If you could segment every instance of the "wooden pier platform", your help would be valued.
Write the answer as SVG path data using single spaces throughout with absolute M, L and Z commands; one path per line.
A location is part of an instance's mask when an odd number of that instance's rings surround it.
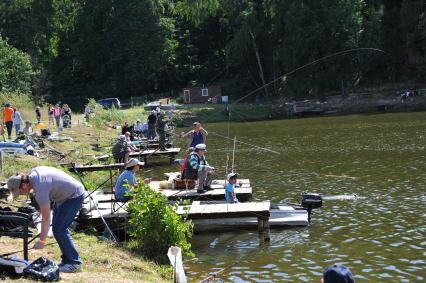
M 221 203 L 217 204 L 213 203 L 207 204 L 202 204 L 198 201 L 194 201 L 190 206 L 179 206 L 177 213 L 185 216 L 189 219 L 197 220 L 204 219 L 217 219 L 240 218 L 252 218 L 254 217 L 258 219 L 258 231 L 264 241 L 270 241 L 270 230 L 269 221 L 271 205 L 269 201 L 257 202 L 235 203 Z
M 165 148 L 167 149 L 163 151 L 156 149 L 150 149 L 139 152 L 130 153 L 129 158 L 137 158 L 141 160 L 142 158 L 146 165 L 148 162 L 148 158 L 165 156 L 169 157 L 170 163 L 171 165 L 174 162 L 176 155 L 180 153 L 181 149 L 182 148 Z
M 225 180 L 212 180 L 211 190 L 206 191 L 203 193 L 198 193 L 196 188 L 194 189 L 186 190 L 164 189 L 160 189 L 160 181 L 151 181 L 149 185 L 151 188 L 161 193 L 166 196 L 170 200 L 184 199 L 211 200 L 225 200 L 225 188 L 224 190 Z M 235 191 L 238 199 L 242 202 L 248 201 L 252 196 L 252 190 L 249 179 L 239 179 Z
M 78 165 L 72 166 L 72 164 L 68 165 L 70 171 L 74 172 L 74 167 L 77 172 L 85 173 L 84 172 L 106 171 L 111 170 L 119 170 L 124 169 L 125 165 L 124 163 L 114 163 L 112 164 L 106 164 L 86 165 Z
M 144 161 L 146 166 L 148 163 L 148 158 L 155 157 L 162 157 L 164 156 L 169 157 L 170 164 L 174 164 L 173 163 L 177 154 L 179 154 L 181 150 L 181 148 L 165 148 L 167 149 L 163 151 L 156 149 L 151 149 L 145 150 L 138 152 L 134 152 L 129 154 L 129 158 L 137 158 Z M 95 158 L 100 161 L 106 160 L 112 155 L 108 154 L 107 154 L 99 156 Z

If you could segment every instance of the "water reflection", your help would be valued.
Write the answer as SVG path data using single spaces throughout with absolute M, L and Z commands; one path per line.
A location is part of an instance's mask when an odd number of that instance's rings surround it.
M 231 231 L 219 234 L 201 234 L 194 237 L 193 246 L 199 260 L 186 264 L 190 282 L 197 282 L 212 272 L 216 272 L 224 282 L 318 282 L 324 269 L 335 262 L 347 265 L 360 282 L 424 282 L 426 257 L 425 218 L 426 151 L 425 146 L 426 113 L 402 113 L 394 114 L 337 117 L 231 124 L 231 137 L 236 136 L 238 140 L 280 152 L 280 155 L 237 143 L 235 166 L 243 178 L 250 178 L 254 191 L 254 199 L 276 202 L 298 200 L 302 192 L 311 191 L 326 196 L 355 194 L 363 198 L 355 200 L 326 200 L 323 208 L 314 212 L 313 223 L 309 228 L 286 230 L 271 230 L 271 245 L 260 245 L 256 231 Z M 232 149 L 232 141 L 210 135 L 207 141 L 209 162 L 216 166 L 225 166 L 226 156 Z M 226 135 L 227 124 L 206 125 L 208 131 Z

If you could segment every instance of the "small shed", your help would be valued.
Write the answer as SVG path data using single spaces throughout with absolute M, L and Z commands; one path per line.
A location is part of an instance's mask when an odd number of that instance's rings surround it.
M 221 97 L 222 95 L 222 90 L 221 86 L 217 85 L 210 85 L 208 86 L 202 86 L 188 87 L 183 89 L 183 100 L 185 104 L 200 103 L 205 103 L 210 101 L 213 103 L 221 103 L 222 101 Z

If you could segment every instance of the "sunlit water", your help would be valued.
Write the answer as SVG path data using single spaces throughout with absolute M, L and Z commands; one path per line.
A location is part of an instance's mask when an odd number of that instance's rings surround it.
M 426 282 L 426 254 L 425 195 L 426 173 L 426 113 L 391 114 L 312 118 L 277 121 L 234 123 L 230 125 L 229 136 L 243 142 L 277 151 L 277 154 L 246 145 L 237 143 L 235 154 L 235 165 L 242 178 L 249 178 L 252 184 L 254 199 L 276 202 L 287 200 L 296 201 L 302 192 L 314 192 L 327 196 L 356 194 L 359 198 L 355 200 L 330 199 L 326 201 L 323 208 L 314 212 L 312 225 L 303 229 L 271 230 L 271 243 L 261 244 L 256 231 L 233 231 L 195 235 L 192 242 L 197 259 L 184 263 L 190 282 L 197 282 L 215 271 L 223 282 L 319 282 L 324 269 L 334 263 L 344 264 L 352 270 L 358 282 Z M 208 140 L 208 159 L 213 166 L 225 166 L 227 153 L 231 155 L 233 142 L 213 134 L 228 136 L 228 124 L 204 125 L 210 133 Z M 155 168 L 147 175 L 171 170 Z

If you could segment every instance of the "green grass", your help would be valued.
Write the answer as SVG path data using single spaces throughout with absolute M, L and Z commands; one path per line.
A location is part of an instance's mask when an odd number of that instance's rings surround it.
M 74 274 L 61 274 L 62 279 L 68 282 L 169 282 L 170 272 L 168 268 L 161 267 L 147 261 L 138 255 L 130 251 L 123 246 L 101 241 L 96 237 L 88 234 L 78 233 L 72 236 L 78 249 L 84 265 L 83 272 Z M 45 256 L 57 262 L 60 262 L 60 250 L 56 244 L 46 246 L 44 250 L 29 250 L 29 260 L 32 261 L 41 256 Z M 0 237 L 0 250 L 5 253 L 10 252 L 22 250 L 22 240 L 5 237 Z M 20 279 L 16 282 L 33 282 L 32 280 Z M 55 243 L 55 239 L 48 239 L 46 243 Z M 24 255 L 18 254 L 19 258 Z

